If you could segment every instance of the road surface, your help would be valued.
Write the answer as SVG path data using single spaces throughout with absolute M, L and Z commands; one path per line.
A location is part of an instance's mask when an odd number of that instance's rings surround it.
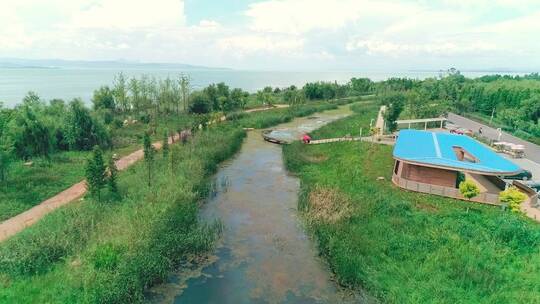
M 483 136 L 496 141 L 499 140 L 498 137 L 499 132 L 493 128 L 464 117 L 453 113 L 448 113 L 448 120 L 461 127 L 469 129 L 476 133 L 478 133 L 479 128 L 482 127 L 483 131 Z M 537 145 L 516 137 L 512 135 L 502 131 L 502 135 L 500 141 L 510 142 L 516 144 L 520 144 L 525 146 L 525 153 L 527 158 L 537 163 L 540 163 L 540 146 Z

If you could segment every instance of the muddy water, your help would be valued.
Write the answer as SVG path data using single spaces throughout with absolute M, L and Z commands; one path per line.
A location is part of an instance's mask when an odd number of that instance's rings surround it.
M 223 165 L 215 177 L 216 192 L 202 208 L 202 219 L 209 221 L 219 219 L 224 225 L 223 236 L 214 255 L 202 266 L 173 275 L 168 283 L 152 290 L 152 302 L 165 303 L 321 303 L 358 302 L 359 298 L 343 294 L 332 280 L 329 269 L 317 256 L 316 248 L 305 233 L 297 212 L 298 179 L 287 174 L 282 158 L 281 147 L 263 141 L 260 131 L 252 131 L 248 136 L 237 156 Z M 278 135 L 298 139 L 302 134 L 348 114 L 348 105 L 339 109 L 326 112 L 278 126 Z

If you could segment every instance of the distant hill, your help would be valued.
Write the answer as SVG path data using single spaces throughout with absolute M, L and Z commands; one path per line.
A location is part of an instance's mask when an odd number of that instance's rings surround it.
M 188 71 L 199 70 L 231 70 L 227 68 L 220 68 L 200 66 L 176 63 L 150 63 L 142 62 L 124 61 L 120 60 L 116 61 L 83 61 L 54 59 L 30 59 L 8 58 L 0 58 L 0 68 L 8 69 L 21 68 L 26 68 L 33 69 L 40 68 L 44 69 L 65 68 L 83 68 L 106 69 L 175 69 Z

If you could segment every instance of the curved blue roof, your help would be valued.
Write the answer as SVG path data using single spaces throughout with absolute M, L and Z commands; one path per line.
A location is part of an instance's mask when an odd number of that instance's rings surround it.
M 404 161 L 438 167 L 444 167 L 451 170 L 462 171 L 492 175 L 510 175 L 519 173 L 524 170 L 509 160 L 499 155 L 484 145 L 466 135 L 457 135 L 446 133 L 433 132 L 414 130 L 401 130 L 393 152 L 394 157 Z M 466 161 L 462 161 L 457 158 L 454 148 L 460 148 L 464 150 L 475 158 L 475 162 Z

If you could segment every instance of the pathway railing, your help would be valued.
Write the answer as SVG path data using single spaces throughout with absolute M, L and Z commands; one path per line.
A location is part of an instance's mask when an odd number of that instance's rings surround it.
M 499 201 L 499 195 L 491 193 L 482 193 L 475 197 L 470 199 L 465 198 L 459 191 L 459 189 L 455 188 L 448 187 L 418 182 L 402 178 L 394 174 L 392 178 L 393 183 L 399 187 L 405 189 L 417 192 L 441 196 L 457 199 L 475 202 L 498 206 L 502 205 Z

